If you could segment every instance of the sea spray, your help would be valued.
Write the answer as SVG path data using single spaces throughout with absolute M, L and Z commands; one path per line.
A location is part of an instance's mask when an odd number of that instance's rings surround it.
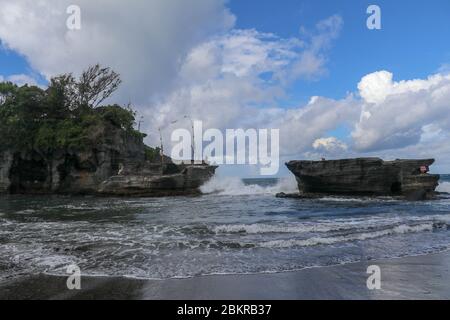
M 241 179 L 237 177 L 218 177 L 216 176 L 203 186 L 201 188 L 201 192 L 204 194 L 213 194 L 233 196 L 244 195 L 255 195 L 272 194 L 274 195 L 279 192 L 292 193 L 298 192 L 297 185 L 294 177 L 290 177 L 280 178 L 275 185 L 264 186 L 256 184 L 246 183 Z
M 437 190 L 439 192 L 443 192 L 450 193 L 450 182 L 441 182 L 438 187 Z

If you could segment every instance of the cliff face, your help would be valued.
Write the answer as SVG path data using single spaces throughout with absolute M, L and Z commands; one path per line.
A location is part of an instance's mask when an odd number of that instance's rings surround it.
M 351 159 L 327 161 L 292 161 L 287 163 L 287 167 L 296 176 L 300 192 L 303 194 L 313 193 L 336 194 L 359 195 L 400 195 L 413 198 L 427 198 L 432 196 L 438 184 L 439 179 L 439 175 L 432 175 L 422 172 L 421 169 L 426 169 L 435 162 L 433 159 L 384 161 L 378 158 L 361 158 L 359 159 Z
M 214 174 L 215 168 L 207 165 L 176 166 L 169 157 L 161 157 L 158 149 L 147 147 L 143 142 L 145 135 L 134 129 L 136 122 L 136 113 L 130 106 L 122 107 L 116 104 L 102 105 L 121 84 L 120 76 L 111 69 L 96 65 L 84 70 L 78 80 L 70 73 L 51 78 L 46 89 L 28 85 L 18 86 L 12 83 L 0 81 L 0 193 L 21 194 L 49 194 L 53 193 L 68 194 L 118 194 L 122 195 L 141 194 L 149 195 L 156 194 L 161 190 L 168 193 L 190 192 L 197 188 Z
M 167 196 L 192 194 L 199 193 L 198 188 L 214 175 L 216 167 L 207 165 L 175 165 L 170 158 L 164 156 L 164 164 L 157 163 L 155 158 L 150 162 L 146 160 L 146 148 L 141 137 L 133 136 L 120 129 L 102 129 L 91 137 L 91 141 L 99 141 L 93 147 L 80 150 L 58 150 L 49 155 L 36 151 L 22 152 L 14 152 L 8 151 L 0 152 L 0 193 L 19 194 L 95 194 L 119 196 Z
M 95 146 L 81 150 L 56 150 L 50 155 L 34 150 L 24 152 L 4 151 L 0 153 L 0 193 L 23 194 L 32 194 L 51 193 L 84 194 L 95 193 L 102 182 L 118 172 L 120 164 L 124 165 L 131 161 L 143 162 L 145 158 L 143 141 L 139 137 L 129 136 L 122 130 L 109 130 L 108 139 L 99 141 Z M 102 136 L 105 136 L 103 131 Z
M 1 153 L 0 151 L 0 194 L 3 193 L 7 193 L 9 190 L 11 183 L 9 177 L 9 175 L 12 164 L 14 158 L 12 154 L 9 152 L 5 152 Z
M 148 165 L 140 172 L 148 172 L 144 174 L 136 172 L 123 175 L 117 175 L 111 177 L 102 183 L 99 189 L 99 194 L 110 195 L 155 196 L 183 195 L 199 193 L 199 188 L 213 176 L 217 167 L 206 165 L 198 165 L 178 166 L 173 164 L 163 165 Z M 151 166 L 156 167 L 153 174 L 149 174 Z

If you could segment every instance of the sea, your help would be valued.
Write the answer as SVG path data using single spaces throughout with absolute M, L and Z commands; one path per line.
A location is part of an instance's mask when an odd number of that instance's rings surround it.
M 324 197 L 319 199 L 281 199 L 274 197 L 277 192 L 296 192 L 295 180 L 291 178 L 242 180 L 238 178 L 216 177 L 203 187 L 201 196 L 165 198 L 118 198 L 43 196 L 9 196 L 0 198 L 0 281 L 38 274 L 67 275 L 68 265 L 77 265 L 84 276 L 115 276 L 145 279 L 185 278 L 205 275 L 274 273 L 379 259 L 419 255 L 450 250 L 450 194 L 442 194 L 437 201 L 411 202 L 386 197 L 379 198 Z M 450 193 L 450 175 L 442 175 L 438 191 Z

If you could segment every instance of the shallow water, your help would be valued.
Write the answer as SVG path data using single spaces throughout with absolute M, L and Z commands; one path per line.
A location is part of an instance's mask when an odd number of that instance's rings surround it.
M 423 202 L 409 202 L 390 199 L 350 198 L 329 197 L 316 200 L 276 199 L 274 193 L 295 191 L 294 180 L 254 180 L 244 182 L 238 179 L 227 178 L 214 180 L 203 188 L 204 195 L 199 197 L 151 198 L 41 197 L 23 196 L 0 198 L 0 278 L 37 273 L 64 274 L 68 265 L 77 264 L 85 275 L 108 275 L 158 279 L 210 274 L 249 273 L 289 271 L 314 266 L 324 266 L 364 260 L 437 252 L 450 249 L 450 239 L 448 229 L 450 222 L 450 195 L 439 200 Z M 450 176 L 443 176 L 440 191 L 450 191 Z

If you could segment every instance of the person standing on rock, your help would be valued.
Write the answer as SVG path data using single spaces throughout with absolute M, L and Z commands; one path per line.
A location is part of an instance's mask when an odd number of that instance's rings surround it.
M 124 171 L 124 167 L 123 163 L 120 163 L 119 166 L 118 175 L 123 175 Z

